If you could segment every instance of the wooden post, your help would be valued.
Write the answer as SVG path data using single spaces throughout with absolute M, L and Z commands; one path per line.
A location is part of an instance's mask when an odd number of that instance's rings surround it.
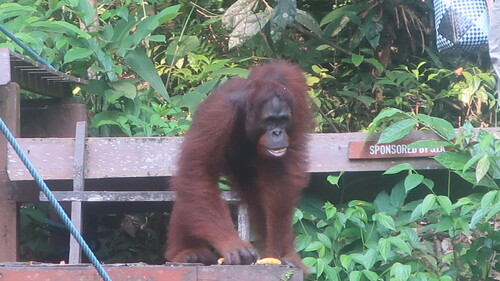
M 84 191 L 85 171 L 85 144 L 87 132 L 86 126 L 86 122 L 76 122 L 76 134 L 74 148 L 74 163 L 73 168 L 74 168 L 73 191 Z M 82 201 L 76 201 L 71 203 L 71 219 L 78 232 L 82 233 Z M 69 264 L 76 264 L 81 262 L 81 248 L 80 246 L 73 236 L 70 236 Z
M 250 225 L 248 213 L 248 208 L 246 204 L 244 204 L 240 203 L 239 205 L 238 203 L 238 232 L 241 238 L 246 241 L 250 241 Z
M 18 232 L 17 199 L 17 193 L 16 186 L 10 180 L 7 174 L 7 146 L 9 145 L 3 134 L 0 133 L 0 224 L 0 262 L 11 261 L 18 261 Z M 15 137 L 19 136 L 20 128 L 20 96 L 19 85 L 13 82 L 10 82 L 5 85 L 0 85 L 0 116 Z

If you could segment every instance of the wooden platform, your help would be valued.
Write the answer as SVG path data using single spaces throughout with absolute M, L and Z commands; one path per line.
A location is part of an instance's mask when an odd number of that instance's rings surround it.
M 212 280 L 223 281 L 235 280 L 240 281 L 303 281 L 303 276 L 301 271 L 287 266 L 264 266 L 260 265 L 240 266 L 232 266 L 224 265 L 218 266 L 184 265 L 169 264 L 163 265 L 125 264 L 104 265 L 105 270 L 113 281 L 199 281 L 208 281 Z M 98 281 L 102 280 L 94 268 L 90 265 L 85 264 L 71 265 L 39 264 L 19 263 L 0 263 L 0 281 L 22 281 L 26 280 L 35 281 Z

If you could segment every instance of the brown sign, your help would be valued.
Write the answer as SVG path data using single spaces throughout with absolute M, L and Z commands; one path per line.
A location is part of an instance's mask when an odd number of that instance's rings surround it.
M 445 151 L 445 147 L 433 148 L 409 148 L 408 145 L 416 141 L 414 140 L 400 140 L 395 142 L 383 144 L 379 144 L 375 141 L 357 142 L 349 142 L 349 159 L 370 159 L 393 158 L 408 158 L 427 157 L 434 156 Z

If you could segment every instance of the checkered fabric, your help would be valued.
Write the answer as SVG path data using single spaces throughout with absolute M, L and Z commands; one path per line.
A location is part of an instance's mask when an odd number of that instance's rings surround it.
M 434 0 L 435 18 L 435 22 L 437 38 L 437 47 L 439 52 L 443 52 L 472 51 L 483 46 L 487 46 L 488 42 L 488 12 L 485 0 Z

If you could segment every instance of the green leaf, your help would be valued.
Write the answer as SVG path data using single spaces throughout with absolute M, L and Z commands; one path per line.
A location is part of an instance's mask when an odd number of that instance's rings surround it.
M 309 244 L 309 246 L 303 251 L 310 252 L 316 251 L 324 247 L 322 243 L 318 241 L 314 241 Z
M 489 155 L 485 154 L 477 163 L 476 168 L 476 182 L 479 183 L 483 177 L 485 177 L 488 172 L 490 165 L 490 159 Z
M 206 95 L 201 93 L 197 91 L 191 91 L 181 96 L 177 104 L 175 105 L 183 107 L 187 107 L 191 113 L 195 112 L 200 103 L 207 97 Z
M 474 228 L 478 222 L 482 219 L 488 214 L 489 210 L 489 208 L 480 208 L 474 213 L 471 219 L 470 226 L 470 228 Z
M 380 238 L 378 242 L 378 249 L 380 253 L 385 262 L 388 259 L 391 247 L 391 245 L 390 241 L 386 238 Z
M 349 271 L 352 263 L 352 257 L 349 255 L 342 254 L 340 257 L 340 262 L 342 267 Z
M 448 151 L 432 157 L 436 160 L 447 169 L 456 170 L 462 171 L 466 164 L 469 160 L 469 156 L 462 154 L 464 153 Z
M 315 266 L 317 259 L 312 257 L 306 257 L 302 259 L 302 261 L 307 267 L 311 268 L 315 267 Z
M 332 242 L 328 236 L 322 233 L 317 233 L 318 240 L 327 248 L 331 249 L 333 244 L 332 243 Z
M 395 246 L 399 249 L 406 253 L 406 254 L 411 255 L 411 248 L 401 237 L 397 236 L 392 236 L 394 237 L 389 237 L 388 239 L 391 244 Z
M 433 208 L 436 201 L 436 196 L 433 194 L 428 194 L 424 199 L 422 205 L 422 216 L 425 216 L 429 210 Z
M 422 183 L 424 179 L 424 176 L 419 174 L 410 174 L 405 178 L 404 183 L 404 185 L 406 192 L 407 193 Z
M 109 103 L 115 103 L 119 98 L 123 97 L 123 94 L 121 92 L 113 90 L 114 89 L 109 89 L 104 92 L 104 96 Z
M 137 46 L 140 42 L 149 36 L 159 25 L 171 20 L 177 16 L 179 11 L 180 5 L 176 5 L 163 9 L 162 9 L 160 13 L 142 19 L 137 25 L 135 31 L 131 37 L 132 41 L 127 44 L 133 48 Z
M 378 253 L 375 248 L 369 248 L 364 255 L 363 262 L 363 266 L 368 270 L 372 268 L 376 262 L 377 261 Z
M 154 42 L 165 43 L 166 41 L 166 36 L 164 35 L 152 35 L 147 37 L 147 40 Z
M 402 235 L 407 237 L 408 240 L 411 246 L 416 247 L 419 245 L 420 238 L 415 230 L 409 227 L 403 227 L 401 230 Z
M 418 123 L 417 120 L 411 119 L 406 119 L 399 121 L 392 124 L 383 131 L 377 143 L 377 144 L 390 143 L 397 140 L 402 138 L 415 129 L 416 124 Z
M 338 186 L 340 178 L 341 178 L 344 173 L 345 172 L 341 172 L 337 175 L 328 175 L 327 180 L 330 184 Z
M 432 190 L 433 189 L 435 185 L 434 181 L 430 180 L 432 179 L 424 178 L 422 182 L 422 183 L 430 189 Z
M 441 196 L 437 196 L 437 200 L 442 209 L 444 210 L 447 215 L 450 215 L 453 208 L 451 200 L 450 201 L 449 197 L 440 195 Z
M 475 155 L 465 164 L 462 170 L 464 173 L 467 170 L 481 158 L 486 154 L 484 152 Z
M 430 149 L 434 148 L 438 148 L 445 147 L 450 145 L 450 142 L 446 141 L 436 140 L 418 140 L 408 145 L 408 148 L 430 148 Z
M 395 215 L 398 210 L 404 203 L 406 199 L 406 194 L 404 186 L 404 182 L 400 181 L 392 188 L 390 196 L 391 204 L 389 204 L 395 208 L 393 209 L 388 209 L 387 212 L 390 216 Z
M 91 123 L 92 127 L 98 127 L 104 125 L 110 124 L 111 125 L 118 125 L 117 121 L 119 117 L 123 115 L 121 112 L 115 111 L 105 111 L 103 112 L 97 113 L 92 119 Z
M 364 58 L 364 56 L 362 55 L 354 54 L 354 52 L 351 56 L 351 60 L 353 64 L 357 67 L 363 62 Z
M 94 54 L 92 50 L 84 48 L 77 47 L 71 48 L 73 49 L 68 50 L 64 56 L 64 63 L 66 64 L 77 60 L 86 59 L 88 60 L 90 56 Z
M 360 271 L 352 271 L 349 275 L 349 281 L 360 281 L 362 276 L 362 272 Z
M 497 216 L 500 212 L 500 202 L 496 202 L 498 203 L 492 208 L 490 208 L 490 210 L 485 218 L 486 220 L 490 220 L 492 217 Z
M 488 148 L 494 139 L 493 135 L 489 133 L 485 132 L 481 130 L 479 135 L 480 135 L 481 139 L 480 140 L 480 149 L 484 151 L 485 150 Z M 480 133 L 482 132 L 484 132 L 484 133 Z
M 378 124 L 378 123 L 384 119 L 390 118 L 400 114 L 405 114 L 404 112 L 398 109 L 389 107 L 382 110 L 374 119 L 372 123 Z
M 315 34 L 321 37 L 322 31 L 317 21 L 307 12 L 303 10 L 299 9 L 297 9 L 297 13 L 295 19 L 296 21 L 308 29 Z
M 379 275 L 376 273 L 372 271 L 368 270 L 363 270 L 362 272 L 363 274 L 368 280 L 373 281 L 378 281 Z
M 419 113 L 416 117 L 427 126 L 432 128 L 436 130 L 441 136 L 447 140 L 451 140 L 455 138 L 456 135 L 452 124 L 449 122 L 443 119 L 426 115 L 420 114 Z
M 94 9 L 93 7 L 88 0 L 79 0 L 78 3 L 77 10 L 82 13 L 83 17 L 81 17 L 86 27 L 90 27 L 93 23 L 94 19 Z
M 49 30 L 55 32 L 63 33 L 70 32 L 75 33 L 80 37 L 84 39 L 90 39 L 91 37 L 89 34 L 83 31 L 79 28 L 78 27 L 67 22 L 61 21 L 41 21 L 39 22 L 35 22 L 30 25 L 33 27 L 37 27 L 44 30 Z
M 181 38 L 183 39 L 178 38 L 174 39 L 168 46 L 166 52 L 167 64 L 175 64 L 179 59 L 184 57 L 190 52 L 194 50 L 200 45 L 200 41 L 198 37 L 194 36 L 187 36 Z
M 360 2 L 362 3 L 353 3 L 348 5 L 338 6 L 337 6 L 330 12 L 323 17 L 320 23 L 321 26 L 330 23 L 343 17 L 344 17 L 344 15 L 349 13 L 356 14 L 362 11 L 366 8 L 368 3 Z
M 460 198 L 457 202 L 452 205 L 452 209 L 456 209 L 464 205 L 470 204 L 471 202 L 470 198 L 466 197 L 462 197 L 464 198 Z
M 336 281 L 340 281 L 341 280 L 339 274 L 339 273 L 341 270 L 341 268 L 339 267 L 332 267 L 327 264 L 324 269 L 324 272 L 326 276 L 326 280 Z
M 384 71 L 384 67 L 377 59 L 373 58 L 367 58 L 366 61 L 374 66 L 378 72 L 382 73 Z
M 396 231 L 394 219 L 390 216 L 388 215 L 384 212 L 379 212 L 381 213 L 375 213 L 373 216 L 373 220 L 378 222 L 385 227 L 391 230 Z
M 325 211 L 326 219 L 329 220 L 337 213 L 337 209 L 334 205 L 329 202 L 326 202 L 324 206 Z
M 386 191 L 381 191 L 376 197 L 373 203 L 374 203 L 375 209 L 377 212 L 386 211 L 390 208 L 388 207 L 391 206 L 391 201 L 390 197 L 387 193 Z
M 321 276 L 323 274 L 325 266 L 325 263 L 323 259 L 317 259 L 316 266 L 316 274 L 317 276 Z
M 408 280 L 411 274 L 411 266 L 409 265 L 404 265 L 398 262 L 397 262 L 393 264 L 390 270 L 390 275 L 395 277 L 396 279 L 394 280 Z
M 422 203 L 418 205 L 417 206 L 413 211 L 410 217 L 410 222 L 412 222 L 419 218 L 423 217 L 422 212 L 422 208 L 423 204 Z
M 383 26 L 377 20 L 373 19 L 374 20 L 366 20 L 362 23 L 364 24 L 359 25 L 359 30 L 364 36 L 368 41 L 374 50 L 379 45 L 380 37 Z M 374 15 L 373 13 L 369 13 L 367 17 L 373 17 Z
M 451 217 L 443 217 L 442 219 L 437 222 L 438 223 L 433 224 L 433 228 L 435 228 L 435 231 L 438 232 L 446 232 L 453 228 L 454 225 L 453 222 L 450 218 Z
M 143 79 L 150 84 L 150 86 L 158 92 L 165 100 L 170 101 L 170 99 L 167 91 L 150 58 L 147 55 L 144 49 L 140 48 L 136 48 L 135 50 L 128 52 L 124 59 L 127 64 Z
M 414 170 L 414 168 L 411 164 L 407 163 L 403 163 L 393 166 L 383 173 L 385 175 L 396 174 L 402 171 L 413 170 Z
M 123 81 L 124 80 L 121 81 L 113 82 L 112 85 L 115 91 L 119 92 L 124 96 L 128 98 L 133 100 L 136 97 L 137 93 L 135 85 L 129 82 Z
M 300 234 L 296 236 L 295 243 L 295 247 L 297 252 L 301 251 L 308 247 L 312 240 L 312 237 L 307 235 L 301 234 Z
M 493 190 L 488 192 L 482 197 L 481 202 L 481 208 L 484 208 L 491 207 L 492 203 L 498 204 L 498 199 L 496 198 L 498 195 L 500 191 L 496 190 Z

